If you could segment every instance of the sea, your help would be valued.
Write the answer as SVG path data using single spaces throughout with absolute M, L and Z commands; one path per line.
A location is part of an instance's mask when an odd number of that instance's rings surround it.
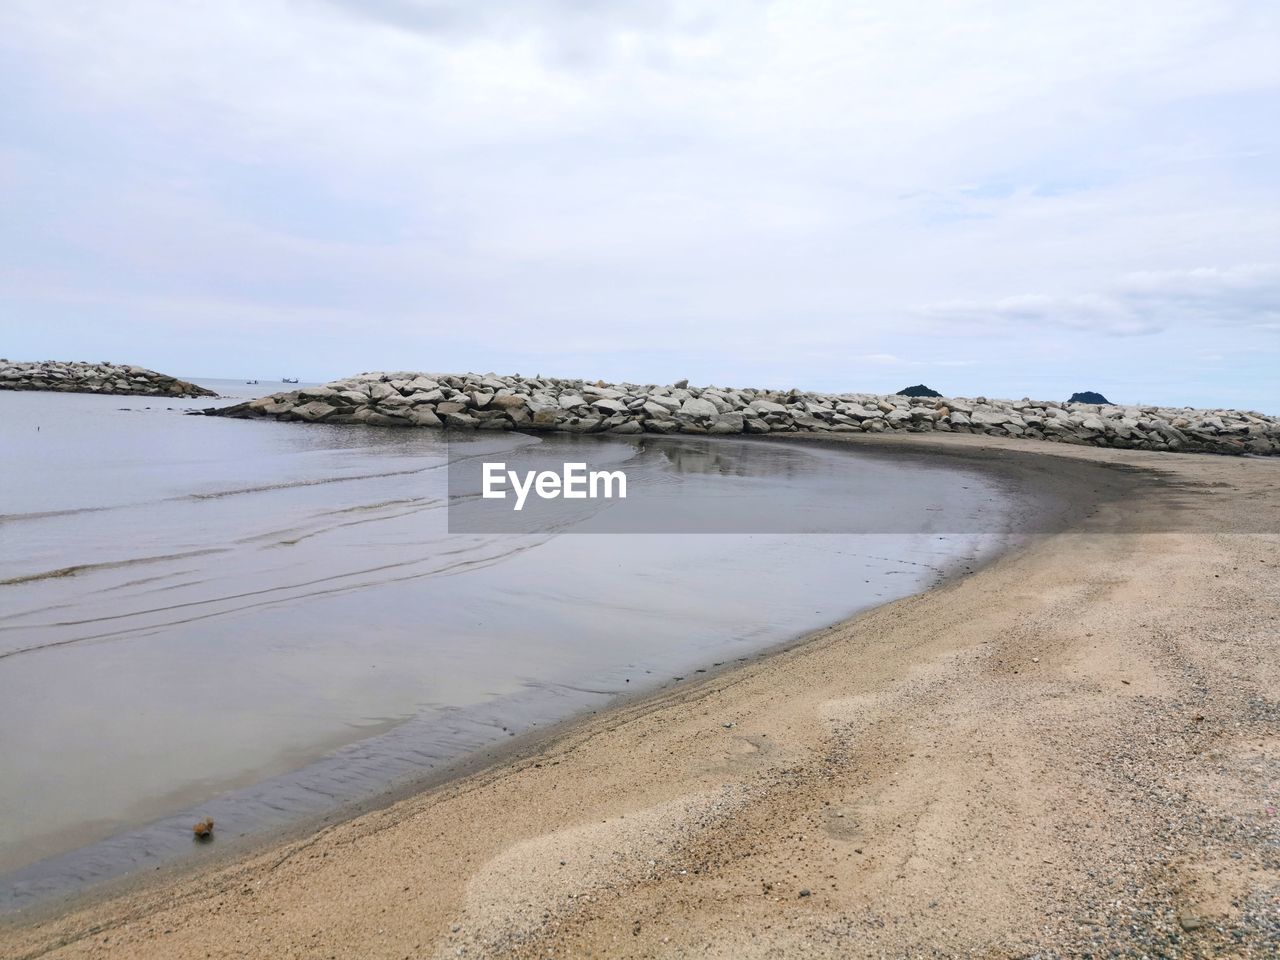
M 190 416 L 193 411 L 268 393 L 279 385 L 196 378 L 220 398 L 179 399 L 0 391 L 0 912 L 39 906 L 162 865 L 200 860 L 312 819 L 339 816 L 448 776 L 471 760 L 580 716 L 747 661 L 858 613 L 976 568 L 1001 548 L 1012 496 L 997 477 L 953 465 L 922 466 L 873 451 L 713 437 L 644 438 L 502 434 L 452 440 L 441 432 Z M 629 523 L 609 525 L 611 502 L 592 505 L 553 525 L 489 530 L 451 515 L 449 469 L 461 442 L 472 459 L 529 452 L 627 470 Z M 193 843 L 191 824 L 206 815 L 217 822 L 214 844 Z M 894 518 L 871 533 L 843 520 L 857 516 Z M 730 511 L 719 528 L 693 523 L 718 507 Z M 780 526 L 751 521 L 780 515 L 783 505 L 798 506 Z

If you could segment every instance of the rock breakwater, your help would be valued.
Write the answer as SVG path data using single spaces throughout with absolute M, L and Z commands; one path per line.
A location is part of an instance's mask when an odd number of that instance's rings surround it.
M 166 397 L 217 397 L 216 392 L 186 381 L 138 366 L 101 363 L 44 361 L 40 362 L 21 362 L 0 360 L 0 390 L 30 390 Z
M 631 434 L 706 434 L 962 432 L 1081 444 L 1167 451 L 1202 451 L 1230 454 L 1280 454 L 1280 419 L 1253 412 L 1156 407 L 957 398 L 931 398 L 851 393 L 843 394 L 689 386 L 686 380 L 667 386 L 537 377 L 402 372 L 371 373 L 202 412 L 217 416 L 400 427 Z

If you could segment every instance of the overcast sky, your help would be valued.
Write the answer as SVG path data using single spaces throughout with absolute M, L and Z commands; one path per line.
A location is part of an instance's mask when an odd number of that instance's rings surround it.
M 1280 408 L 1280 3 L 1197 0 L 1075 2 L 659 2 L 655 0 L 217 0 L 3 0 L 0 14 L 0 355 L 14 359 L 118 359 L 182 375 L 324 379 L 372 369 L 485 370 L 665 382 L 887 391 L 922 381 L 949 394 L 1061 398 L 1076 389 L 1099 389 L 1114 400 Z

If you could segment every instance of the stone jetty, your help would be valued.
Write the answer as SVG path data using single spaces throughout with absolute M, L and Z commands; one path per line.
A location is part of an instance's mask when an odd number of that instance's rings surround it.
M 400 372 L 368 373 L 318 386 L 271 395 L 243 403 L 201 411 L 216 416 L 391 427 L 426 427 L 462 430 L 505 430 L 629 434 L 709 434 L 959 432 L 1081 444 L 1166 451 L 1203 451 L 1228 454 L 1280 454 L 1280 418 L 1238 411 L 971 398 L 933 398 L 853 393 L 842 394 L 691 386 L 685 381 L 666 386 L 537 377 Z
M 185 381 L 138 366 L 107 363 L 67 362 L 19 362 L 0 359 L 0 390 L 30 390 L 142 396 L 178 397 L 215 397 L 216 392 Z

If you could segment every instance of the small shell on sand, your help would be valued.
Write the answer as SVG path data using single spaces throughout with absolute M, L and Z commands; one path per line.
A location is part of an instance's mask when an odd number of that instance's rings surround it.
M 194 825 L 192 829 L 196 839 L 201 840 L 208 840 L 212 838 L 214 823 L 213 818 L 205 818 Z

